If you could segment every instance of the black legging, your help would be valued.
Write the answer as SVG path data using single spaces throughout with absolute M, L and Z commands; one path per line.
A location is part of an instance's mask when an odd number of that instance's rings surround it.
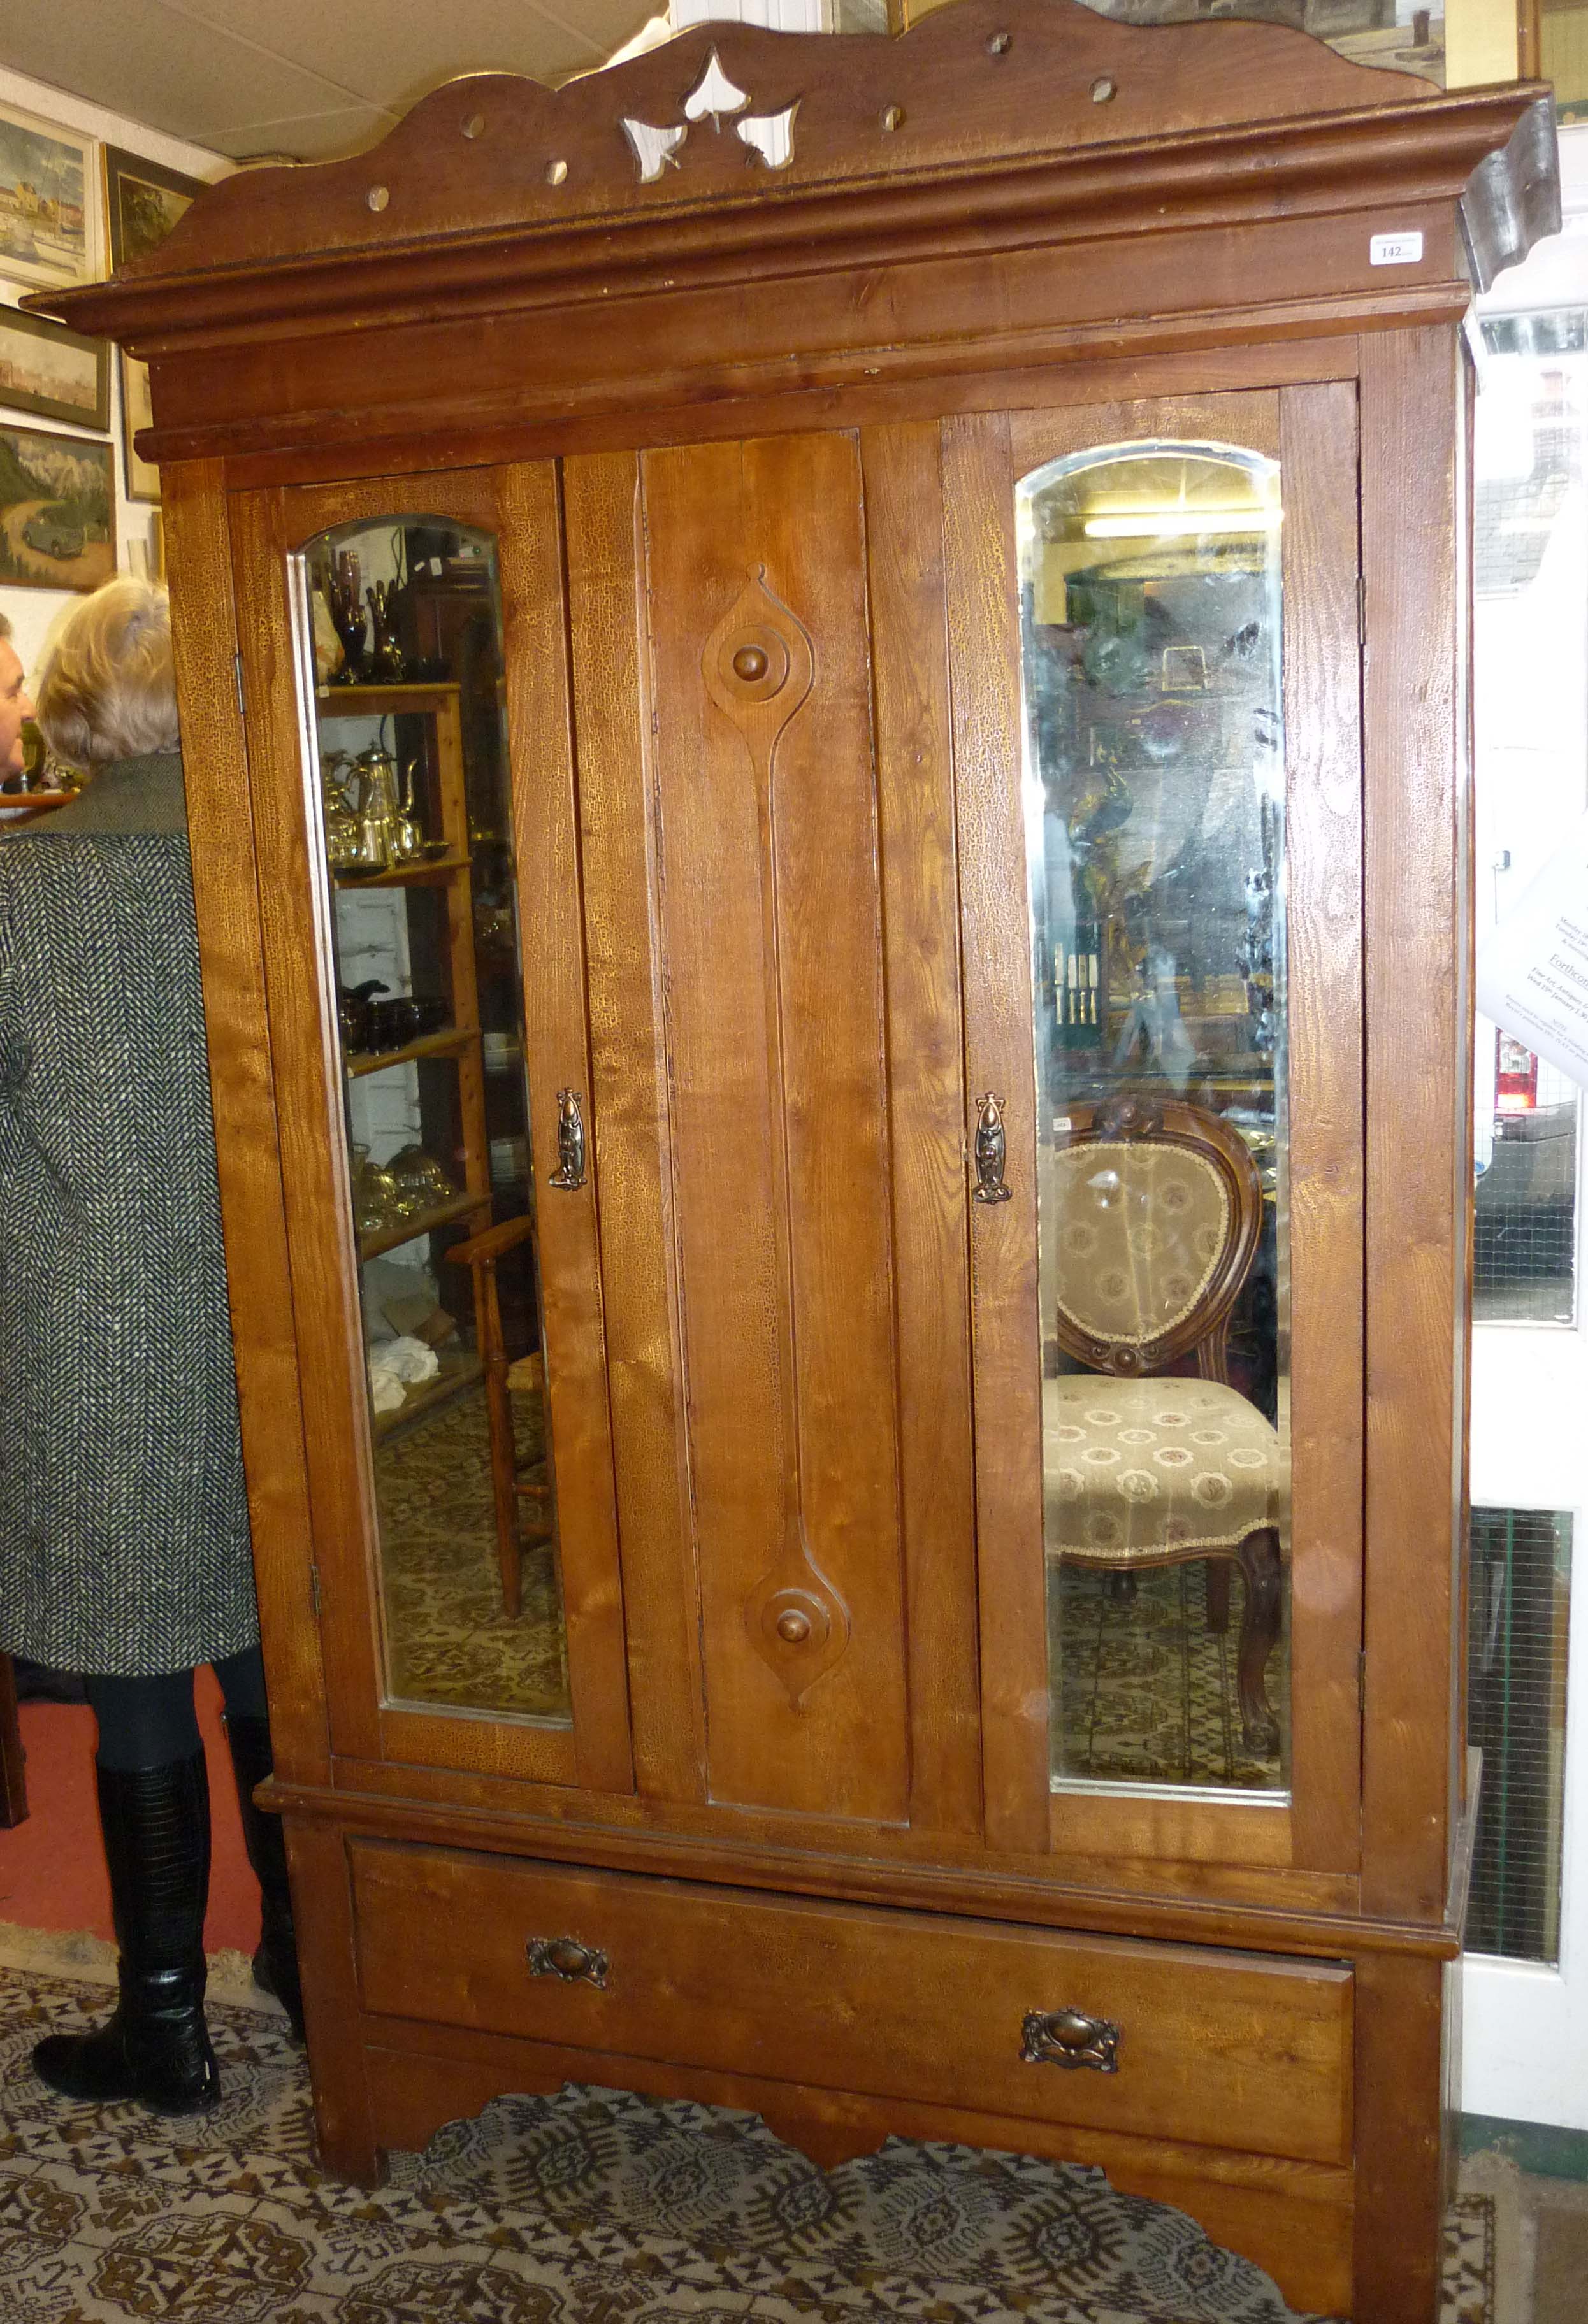
M 195 1710 L 192 1668 L 151 1677 L 132 1677 L 84 1674 L 85 1690 L 98 1723 L 97 1764 L 107 1770 L 140 1770 L 189 1758 L 202 1748 Z M 265 1720 L 267 1712 L 263 1658 L 257 1646 L 213 1665 L 228 1712 L 232 1717 Z

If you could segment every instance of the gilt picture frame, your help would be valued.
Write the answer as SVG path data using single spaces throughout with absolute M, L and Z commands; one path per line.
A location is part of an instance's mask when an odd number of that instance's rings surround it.
M 162 496 L 159 467 L 138 454 L 134 439 L 138 431 L 153 424 L 148 365 L 123 352 L 121 357 L 123 477 L 125 497 L 132 503 L 158 503 Z
M 115 570 L 115 497 L 111 440 L 0 424 L 0 586 L 88 592 L 113 577 Z
M 145 256 L 159 247 L 204 187 L 204 181 L 174 171 L 128 150 L 107 144 L 105 148 L 105 201 L 110 271 L 115 272 L 131 260 Z
M 0 103 L 0 276 L 24 284 L 58 287 L 91 280 L 98 270 L 97 145 L 92 137 Z
M 19 411 L 102 432 L 110 426 L 110 348 L 107 342 L 85 337 L 53 321 L 0 304 L 0 409 Z

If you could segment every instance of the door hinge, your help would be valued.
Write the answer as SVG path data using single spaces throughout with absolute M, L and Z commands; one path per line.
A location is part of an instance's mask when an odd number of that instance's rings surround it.
M 234 654 L 234 673 L 236 701 L 240 719 L 246 720 L 244 683 L 243 659 L 240 649 Z
M 1367 1658 L 1365 1649 L 1359 1651 L 1357 1661 L 1357 1674 L 1359 1706 L 1365 1706 L 1365 1680 Z
M 1359 645 L 1365 646 L 1367 640 L 1367 613 L 1365 576 L 1359 574 L 1357 583 Z
M 317 1563 L 311 1563 L 309 1569 L 309 1591 L 312 1610 L 316 1620 L 319 1620 L 321 1610 L 321 1592 L 319 1570 Z

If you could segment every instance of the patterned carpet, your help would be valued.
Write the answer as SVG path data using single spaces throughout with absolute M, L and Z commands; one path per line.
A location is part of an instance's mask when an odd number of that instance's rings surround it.
M 825 2174 L 776 2142 L 755 2117 L 568 2087 L 553 2098 L 507 2098 L 438 2135 L 424 2156 L 393 2157 L 392 2183 L 374 2193 L 328 2181 L 313 2166 L 305 2069 L 276 2015 L 211 2003 L 226 2096 L 212 2116 L 166 2124 L 130 2107 L 73 2107 L 45 2092 L 28 2065 L 31 2047 L 45 2030 L 69 2030 L 103 2012 L 105 1989 L 27 1969 L 0 1969 L 0 2312 L 9 2324 L 660 2324 L 675 2318 L 839 2324 L 877 2316 L 943 2324 L 1294 2324 L 1272 2284 L 1248 2263 L 1216 2248 L 1181 2214 L 1114 2192 L 1098 2172 L 950 2146 L 891 2143 L 880 2153 Z M 1492 2199 L 1463 2196 L 1449 2227 L 1443 2324 L 1491 2324 Z
M 375 1468 L 385 1565 L 390 1691 L 394 1699 L 455 1705 L 566 1720 L 570 1713 L 559 1579 L 554 1548 L 525 1551 L 522 1613 L 511 1618 L 503 1612 L 484 1392 L 478 1387 L 376 1447 Z M 539 1455 L 541 1436 L 539 1398 L 513 1398 L 521 1460 Z
M 25 1971 L 0 1972 L 0 2312 L 12 2324 L 652 2324 L 679 2317 L 832 2324 L 876 2316 L 962 2324 L 1288 2324 L 1290 2312 L 1256 2268 L 1213 2246 L 1183 2215 L 1114 2193 L 1099 2174 L 947 2146 L 894 2144 L 827 2175 L 780 2146 L 754 2117 L 570 2088 L 553 2098 L 509 2098 L 439 2134 L 424 2157 L 396 2157 L 392 2185 L 374 2193 L 337 2186 L 313 2168 L 304 2069 L 272 2018 L 235 2007 L 211 2010 L 227 2094 L 213 2116 L 167 2125 L 129 2107 L 72 2107 L 46 2093 L 27 2064 L 32 2042 L 103 2006 L 105 1992 Z
M 1462 2190 L 1446 2217 L 1444 2278 L 1440 2324 L 1500 2324 L 1496 2303 L 1496 2198 L 1491 2193 Z

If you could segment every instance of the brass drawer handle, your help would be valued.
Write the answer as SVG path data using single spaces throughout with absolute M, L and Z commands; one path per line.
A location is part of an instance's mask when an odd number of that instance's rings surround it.
M 531 1976 L 554 1976 L 563 1982 L 585 1981 L 601 1989 L 605 1988 L 609 1962 L 605 1952 L 586 1946 L 572 1937 L 531 1940 L 526 1946 L 526 1956 Z
M 1086 2068 L 1104 2073 L 1117 2073 L 1121 2030 L 1118 2024 L 1070 2007 L 1051 2012 L 1028 2012 L 1022 2022 L 1021 2061 L 1029 2063 L 1053 2063 L 1067 2069 Z

